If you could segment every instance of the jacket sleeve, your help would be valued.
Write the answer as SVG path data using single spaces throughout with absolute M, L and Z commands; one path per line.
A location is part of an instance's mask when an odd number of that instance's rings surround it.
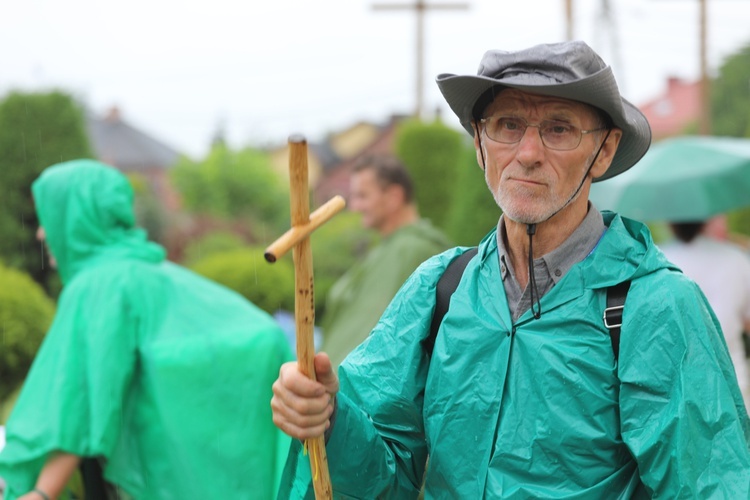
M 748 449 L 750 427 L 727 348 L 716 319 L 700 289 L 681 274 L 665 270 L 633 281 L 624 312 L 619 362 L 621 429 L 623 439 L 638 463 L 642 481 L 653 497 L 672 498 L 750 498 L 750 453 Z
M 427 261 L 409 278 L 388 307 L 370 336 L 346 360 L 339 369 L 341 388 L 337 398 L 337 412 L 334 425 L 326 446 L 329 468 L 335 498 L 416 498 L 420 488 L 427 455 L 422 414 L 423 397 L 429 361 L 420 341 L 428 334 L 435 302 L 435 284 L 455 252 L 451 250 Z M 310 461 L 300 453 L 288 461 L 279 499 L 288 491 L 293 498 L 309 497 Z

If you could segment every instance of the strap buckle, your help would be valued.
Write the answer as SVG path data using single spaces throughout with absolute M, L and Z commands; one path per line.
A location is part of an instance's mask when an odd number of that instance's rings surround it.
M 621 327 L 622 323 L 622 312 L 624 308 L 624 305 L 619 305 L 605 308 L 603 315 L 603 320 L 606 328 L 610 329 L 617 328 Z M 609 312 L 615 315 L 611 318 L 614 322 L 610 323 L 610 318 L 607 317 Z M 615 324 L 616 321 L 619 321 L 619 323 Z

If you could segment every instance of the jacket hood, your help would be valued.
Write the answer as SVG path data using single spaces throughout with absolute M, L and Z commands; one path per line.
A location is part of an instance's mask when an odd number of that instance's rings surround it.
M 641 222 L 623 217 L 611 211 L 601 211 L 607 229 L 589 258 L 585 259 L 581 262 L 581 273 L 586 288 L 598 288 L 609 287 L 627 280 L 633 280 L 666 268 L 677 269 L 664 255 L 654 243 L 650 231 L 646 225 Z
M 157 262 L 165 259 L 165 250 L 160 246 L 147 240 L 146 231 L 136 227 L 133 209 L 133 191 L 127 178 L 114 168 L 97 161 L 84 159 L 60 163 L 47 168 L 31 186 L 38 218 L 45 231 L 47 245 L 57 261 L 58 270 L 64 284 L 69 282 L 82 268 L 99 261 L 114 258 L 129 258 Z
M 580 282 L 585 289 L 598 289 L 610 287 L 628 280 L 633 280 L 664 269 L 680 270 L 667 259 L 653 240 L 649 229 L 643 222 L 623 217 L 616 213 L 605 210 L 601 212 L 606 229 L 596 246 L 587 257 L 570 269 L 568 278 L 554 287 L 568 286 L 577 287 Z M 482 240 L 479 246 L 479 254 L 482 260 L 489 258 L 497 248 L 497 228 L 493 228 Z

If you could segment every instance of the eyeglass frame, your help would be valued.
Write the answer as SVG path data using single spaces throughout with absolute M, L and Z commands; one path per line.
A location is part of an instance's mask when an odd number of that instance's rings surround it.
M 583 136 L 591 133 L 611 129 L 607 126 L 586 130 L 582 129 L 575 125 L 559 120 L 544 120 L 539 123 L 529 123 L 525 118 L 502 115 L 496 117 L 494 116 L 481 118 L 479 121 L 482 125 L 486 136 L 494 142 L 502 144 L 518 144 L 523 138 L 526 132 L 529 127 L 536 127 L 539 136 L 542 143 L 546 148 L 557 151 L 570 151 L 575 149 L 581 144 Z M 579 131 L 579 137 L 576 145 L 569 148 L 557 148 L 548 146 L 541 131 L 542 125 L 546 123 L 559 123 L 573 128 Z M 507 118 L 523 122 L 525 126 L 518 140 L 513 142 L 507 142 L 498 140 L 490 136 L 487 132 L 487 122 L 494 118 L 501 119 Z

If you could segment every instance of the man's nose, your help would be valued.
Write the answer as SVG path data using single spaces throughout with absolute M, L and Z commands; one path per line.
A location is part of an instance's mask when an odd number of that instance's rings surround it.
M 541 138 L 539 126 L 535 125 L 528 125 L 519 143 L 518 148 L 517 155 L 524 165 L 531 165 L 538 161 L 540 157 L 544 154 L 545 147 Z

